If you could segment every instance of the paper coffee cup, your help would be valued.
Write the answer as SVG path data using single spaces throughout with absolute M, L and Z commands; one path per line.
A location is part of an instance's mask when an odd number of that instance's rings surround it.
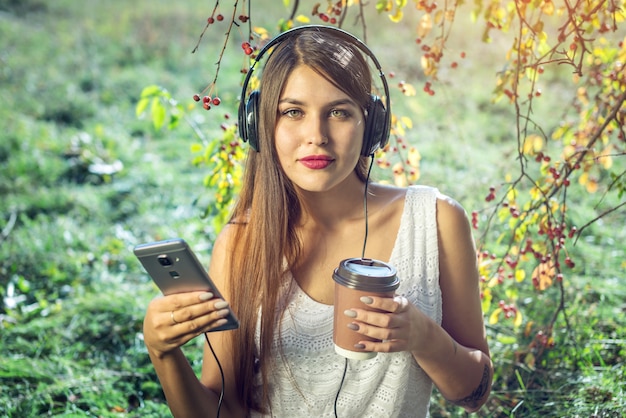
M 370 296 L 393 297 L 399 285 L 399 280 L 396 275 L 396 269 L 388 264 L 378 260 L 358 258 L 343 259 L 333 273 L 333 278 L 335 282 L 334 305 L 334 321 L 333 338 L 336 353 L 348 358 L 360 360 L 374 358 L 377 353 L 363 350 L 354 346 L 361 341 L 380 341 L 368 337 L 348 328 L 348 325 L 352 322 L 352 318 L 347 317 L 344 312 L 349 309 L 357 308 L 372 311 L 379 311 L 362 302 L 360 298 L 364 296 Z

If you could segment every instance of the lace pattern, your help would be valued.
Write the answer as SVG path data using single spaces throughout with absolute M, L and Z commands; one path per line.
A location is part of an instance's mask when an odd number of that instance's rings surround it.
M 273 348 L 277 351 L 282 344 L 283 356 L 278 358 L 270 376 L 272 417 L 334 417 L 334 404 L 344 370 L 345 358 L 335 353 L 332 337 L 333 327 L 333 307 L 316 302 L 297 286 L 289 286 L 287 310 L 280 325 L 280 335 L 275 337 Z M 338 416 L 347 418 L 384 417 L 427 417 L 432 383 L 408 352 L 396 353 L 380 353 L 371 360 L 348 360 L 346 376 L 337 401 Z M 423 186 L 410 186 L 407 191 L 399 230 L 389 262 L 396 267 L 401 283 L 397 292 L 419 307 L 424 313 L 440 324 L 442 317 L 441 291 L 439 286 L 438 253 L 436 218 L 436 189 Z M 257 348 L 259 339 L 259 329 L 257 325 Z M 253 417 L 264 416 L 252 412 Z

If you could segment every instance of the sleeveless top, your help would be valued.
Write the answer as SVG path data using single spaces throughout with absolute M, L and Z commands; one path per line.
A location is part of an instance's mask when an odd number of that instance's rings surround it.
M 273 349 L 279 354 L 279 340 L 284 355 L 277 354 L 269 375 L 271 408 L 271 417 L 335 417 L 335 398 L 337 398 L 337 417 L 342 418 L 355 418 L 428 417 L 432 381 L 419 366 L 410 352 L 380 353 L 371 360 L 348 360 L 345 378 L 341 384 L 347 359 L 335 353 L 333 339 L 333 306 L 320 303 L 309 297 L 292 279 L 293 285 L 288 286 L 286 310 L 281 320 L 280 329 L 274 338 Z M 439 282 L 439 269 L 436 212 L 437 189 L 424 186 L 411 186 L 407 190 L 399 229 L 389 262 L 396 268 L 401 283 L 396 293 L 405 297 L 439 325 L 442 319 L 442 303 Z M 257 325 L 256 344 L 258 350 L 260 330 Z M 263 417 L 256 411 L 251 411 L 251 417 Z M 257 375 L 256 384 L 260 385 L 261 378 Z

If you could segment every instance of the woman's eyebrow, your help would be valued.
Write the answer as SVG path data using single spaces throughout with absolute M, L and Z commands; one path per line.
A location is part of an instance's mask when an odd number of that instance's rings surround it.
M 357 107 L 360 107 L 352 100 L 348 98 L 344 99 L 339 99 L 325 104 L 326 107 L 333 107 L 337 106 L 346 105 Z M 303 105 L 307 104 L 303 101 L 298 99 L 287 97 L 279 100 L 279 104 L 287 103 L 297 105 Z

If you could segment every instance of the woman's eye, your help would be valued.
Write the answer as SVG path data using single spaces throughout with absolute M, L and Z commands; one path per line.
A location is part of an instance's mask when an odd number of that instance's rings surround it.
M 291 118 L 295 118 L 300 116 L 302 112 L 298 109 L 288 109 L 281 112 L 282 115 Z
M 346 118 L 350 116 L 349 112 L 347 110 L 341 109 L 332 109 L 330 113 L 331 117 L 338 118 Z

